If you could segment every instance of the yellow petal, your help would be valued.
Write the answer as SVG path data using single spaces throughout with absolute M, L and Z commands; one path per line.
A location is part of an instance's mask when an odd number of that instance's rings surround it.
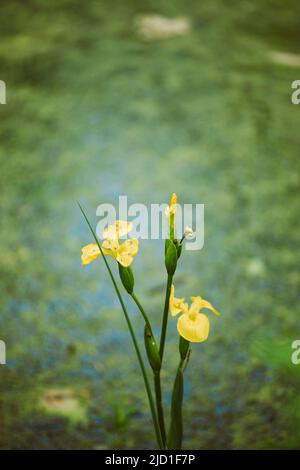
M 101 254 L 100 250 L 97 244 L 88 244 L 82 248 L 82 252 L 81 259 L 82 265 L 86 265 L 97 259 Z
M 189 312 L 191 314 L 195 313 L 199 313 L 203 308 L 206 308 L 212 311 L 215 315 L 220 316 L 220 313 L 212 306 L 210 302 L 206 301 L 206 300 L 199 296 L 195 296 L 197 297 L 191 297 L 192 303 Z
M 176 213 L 177 197 L 176 193 L 173 193 L 171 199 L 170 198 L 169 210 L 170 216 L 175 216 Z
M 169 303 L 170 312 L 172 316 L 175 316 L 179 313 L 185 312 L 186 311 L 188 307 L 187 304 L 184 303 L 184 298 L 178 298 L 174 297 L 174 285 L 172 285 L 171 288 Z
M 118 220 L 104 230 L 103 234 L 103 238 L 108 239 L 118 239 L 127 234 L 132 230 L 132 222 L 122 221 Z
M 131 264 L 133 260 L 133 257 L 127 253 L 118 253 L 116 257 L 117 261 L 123 266 L 125 267 L 129 267 Z
M 193 342 L 199 342 L 199 343 L 204 341 L 208 338 L 210 326 L 209 320 L 207 316 L 203 314 L 196 314 L 192 316 L 188 314 L 184 314 L 179 317 L 177 324 L 177 328 L 179 333 L 182 337 L 188 341 Z
M 138 250 L 138 240 L 136 239 L 129 239 L 119 246 L 116 257 L 117 260 L 122 266 L 127 267 L 132 263 L 133 259 L 133 257 L 137 254 Z

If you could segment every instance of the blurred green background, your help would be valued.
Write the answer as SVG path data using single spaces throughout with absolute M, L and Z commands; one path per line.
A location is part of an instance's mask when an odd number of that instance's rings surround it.
M 221 318 L 213 318 L 209 341 L 194 346 L 186 377 L 184 447 L 192 449 L 267 448 L 300 448 L 300 368 L 291 364 L 291 342 L 300 337 L 299 312 L 299 167 L 300 106 L 291 105 L 291 82 L 300 78 L 299 0 L 155 1 L 1 0 L 0 77 L 7 85 L 7 105 L 0 105 L 1 255 L 0 338 L 7 344 L 7 365 L 0 366 L 0 445 L 2 449 L 118 449 L 151 448 L 155 445 L 145 392 L 125 323 L 103 265 L 97 262 L 88 267 L 80 266 L 80 249 L 92 240 L 74 201 L 79 198 L 95 223 L 95 209 L 102 201 L 117 204 L 119 193 L 128 195 L 130 203 L 167 202 L 171 193 L 176 190 L 181 202 L 205 203 L 205 243 L 203 251 L 185 252 L 175 278 L 179 296 L 201 295 L 222 312 Z M 138 293 L 143 300 L 158 333 L 166 278 L 163 262 L 163 244 L 144 240 L 134 264 Z M 156 13 L 168 18 L 185 17 L 191 30 L 182 35 L 162 39 L 141 37 L 137 29 L 137 16 Z M 169 407 L 171 386 L 178 358 L 176 322 L 170 318 L 164 377 L 165 405 Z M 143 324 L 133 304 L 127 303 L 134 322 L 141 333 Z

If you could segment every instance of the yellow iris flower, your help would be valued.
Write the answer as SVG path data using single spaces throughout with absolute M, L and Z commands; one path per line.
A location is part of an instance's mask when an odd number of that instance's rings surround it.
M 138 251 L 138 239 L 129 239 L 120 244 L 119 238 L 129 233 L 132 229 L 132 223 L 117 220 L 114 224 L 105 229 L 103 235 L 104 240 L 101 247 L 104 254 L 114 257 L 122 266 L 127 267 L 132 263 L 134 257 Z M 82 252 L 81 261 L 83 265 L 87 265 L 101 256 L 101 252 L 97 244 L 88 244 L 82 248 Z
M 166 208 L 165 213 L 168 218 L 173 215 L 175 216 L 176 215 L 176 211 L 177 197 L 176 193 L 173 193 L 170 199 L 170 202 L 168 207 Z
M 172 285 L 169 304 L 171 316 L 174 316 L 181 313 L 177 323 L 177 329 L 180 335 L 185 339 L 191 342 L 203 342 L 208 338 L 210 326 L 209 320 L 207 316 L 199 312 L 204 308 L 211 310 L 215 315 L 221 315 L 210 303 L 199 296 L 191 297 L 192 302 L 189 307 L 184 298 L 176 298 L 174 295 L 174 285 Z

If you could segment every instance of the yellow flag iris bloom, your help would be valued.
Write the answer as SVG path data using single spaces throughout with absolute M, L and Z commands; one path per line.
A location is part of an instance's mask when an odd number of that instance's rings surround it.
M 122 266 L 127 267 L 131 264 L 138 251 L 138 239 L 129 239 L 120 244 L 120 237 L 129 233 L 132 229 L 132 223 L 130 222 L 121 221 L 117 220 L 114 224 L 105 229 L 103 235 L 104 240 L 101 247 L 104 254 L 114 257 Z M 97 244 L 88 244 L 82 248 L 82 252 L 81 261 L 83 265 L 87 265 L 101 256 L 101 252 Z
M 174 239 L 175 237 L 175 229 L 176 219 L 177 197 L 176 193 L 173 193 L 171 197 L 169 205 L 166 209 L 165 214 L 169 222 L 169 231 L 170 239 Z
M 184 298 L 176 298 L 174 295 L 174 285 L 172 285 L 169 304 L 170 308 L 170 312 L 173 317 L 180 313 L 180 316 L 177 323 L 177 330 L 182 337 L 188 341 L 193 342 L 203 342 L 208 338 L 210 326 L 209 320 L 207 316 L 200 312 L 204 308 L 211 310 L 215 315 L 221 315 L 210 303 L 199 296 L 191 297 L 192 302 L 190 306 L 186 303 Z

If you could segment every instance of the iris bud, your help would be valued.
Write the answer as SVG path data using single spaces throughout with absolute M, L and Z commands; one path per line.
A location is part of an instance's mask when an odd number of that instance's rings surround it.
M 184 231 L 184 235 L 186 238 L 189 237 L 193 237 L 194 235 L 194 233 L 191 227 L 187 226 L 186 226 Z
M 167 449 L 172 450 L 176 450 L 181 449 L 183 429 L 182 416 L 182 407 L 184 388 L 183 371 L 179 366 L 173 388 L 171 408 L 171 421 L 168 435 L 167 440 Z
M 165 256 L 167 252 L 169 245 L 173 242 L 169 239 L 166 239 L 165 244 Z

